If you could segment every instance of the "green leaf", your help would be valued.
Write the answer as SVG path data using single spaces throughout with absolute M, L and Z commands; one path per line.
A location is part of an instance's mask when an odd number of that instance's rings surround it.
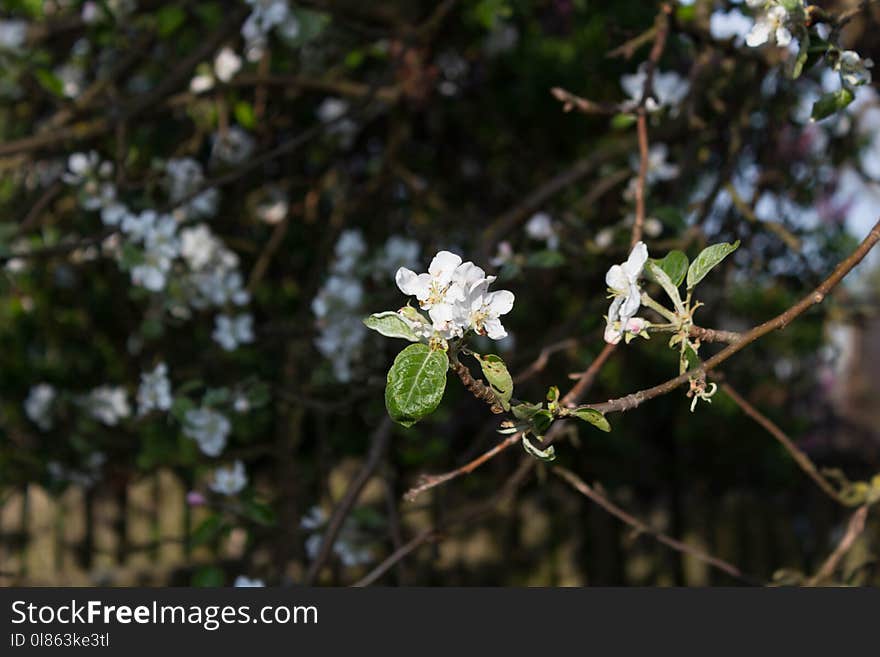
M 707 275 L 709 271 L 719 264 L 725 257 L 736 250 L 740 246 L 740 241 L 738 240 L 732 244 L 726 243 L 720 243 L 712 245 L 706 248 L 701 252 L 690 266 L 687 275 L 687 289 L 692 289 Z
M 234 104 L 233 110 L 236 120 L 242 127 L 249 130 L 253 129 L 256 123 L 256 117 L 253 106 L 249 102 L 243 101 L 239 101 Z
M 534 414 L 531 419 L 531 430 L 536 436 L 541 437 L 546 434 L 547 431 L 553 422 L 554 418 L 553 414 L 549 410 L 543 409 Z
M 186 15 L 184 11 L 181 7 L 174 5 L 168 5 L 159 10 L 156 14 L 157 28 L 160 36 L 164 37 L 168 36 L 178 29 L 186 21 Z
M 305 44 L 319 36 L 331 22 L 331 18 L 329 14 L 297 7 L 291 9 L 291 13 L 298 23 L 298 30 L 295 34 L 283 35 L 290 46 L 300 46 Z
M 613 116 L 611 120 L 611 125 L 614 130 L 624 130 L 633 125 L 637 121 L 636 116 L 630 113 L 620 113 Z
M 205 566 L 198 569 L 192 576 L 192 586 L 199 587 L 223 587 L 226 577 L 224 571 L 220 568 L 216 566 Z
M 445 352 L 438 350 L 433 350 L 425 344 L 412 344 L 399 353 L 388 373 L 385 394 L 386 407 L 391 418 L 407 428 L 436 409 L 442 398 L 445 390 L 448 358 Z
M 560 266 L 565 264 L 565 257 L 558 251 L 548 249 L 535 252 L 529 255 L 527 259 L 526 265 L 531 267 L 542 268 L 551 268 Z
M 665 272 L 673 284 L 677 287 L 681 285 L 687 272 L 689 262 L 687 257 L 682 251 L 676 250 L 672 250 L 664 258 L 657 260 L 652 258 L 652 262 Z
M 542 404 L 534 404 L 525 402 L 513 406 L 511 410 L 516 418 L 522 420 L 527 420 L 533 417 L 538 411 L 542 410 Z
M 600 430 L 606 432 L 611 432 L 611 425 L 602 413 L 594 409 L 586 407 L 580 407 L 572 410 L 571 415 L 591 424 Z
M 842 88 L 834 92 L 827 93 L 820 97 L 813 105 L 811 117 L 814 121 L 818 121 L 827 117 L 848 106 L 854 99 L 854 94 L 850 89 Z
M 404 318 L 399 313 L 390 311 L 373 314 L 363 320 L 364 325 L 386 337 L 397 338 L 402 338 L 414 342 L 418 342 L 419 338 Z
M 526 452 L 538 459 L 547 462 L 555 460 L 556 459 L 554 446 L 550 445 L 545 450 L 541 450 L 532 443 L 529 440 L 526 436 L 522 436 L 522 444 Z
M 46 69 L 36 69 L 34 73 L 40 85 L 45 89 L 54 95 L 60 97 L 64 97 L 64 84 L 62 80 L 52 72 Z
M 222 515 L 217 513 L 213 513 L 205 518 L 194 530 L 190 537 L 190 541 L 193 546 L 197 546 L 204 545 L 220 535 L 220 533 L 224 530 L 226 525 Z
M 499 356 L 492 354 L 481 356 L 477 354 L 477 358 L 479 362 L 484 376 L 499 402 L 506 412 L 510 410 L 510 401 L 513 390 L 513 380 L 504 362 Z
M 791 74 L 791 78 L 795 79 L 799 78 L 803 71 L 809 55 L 810 53 L 810 40 L 809 33 L 805 33 L 800 40 L 800 49 L 797 57 L 794 63 Z
M 684 307 L 677 287 L 666 272 L 652 260 L 648 260 L 646 264 L 646 269 L 653 280 L 659 283 L 675 306 L 676 310 L 679 314 L 684 314 Z
M 265 526 L 273 526 L 276 522 L 276 517 L 274 512 L 268 504 L 251 499 L 245 499 L 243 502 L 243 511 L 246 517 L 256 523 Z

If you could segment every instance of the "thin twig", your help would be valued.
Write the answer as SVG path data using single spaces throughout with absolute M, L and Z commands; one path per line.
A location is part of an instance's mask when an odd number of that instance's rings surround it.
M 750 417 L 763 427 L 775 438 L 780 442 L 803 471 L 830 497 L 840 504 L 846 504 L 841 495 L 827 479 L 821 475 L 816 467 L 806 454 L 798 448 L 788 436 L 774 423 L 754 407 L 726 382 L 721 385 L 722 390 Z
M 328 523 L 323 535 L 320 547 L 304 578 L 305 585 L 310 585 L 314 583 L 321 569 L 329 557 L 345 521 L 355 504 L 363 489 L 379 464 L 390 439 L 391 431 L 391 420 L 386 416 L 373 434 L 371 447 L 368 456 L 357 475 L 350 484 L 343 497 L 336 507 Z
M 834 572 L 842 559 L 851 548 L 856 540 L 864 532 L 869 506 L 863 505 L 850 518 L 845 534 L 835 549 L 822 565 L 815 575 L 804 583 L 807 586 L 813 587 L 828 579 Z
M 746 575 L 736 566 L 722 559 L 708 554 L 697 548 L 682 542 L 654 529 L 644 522 L 623 510 L 606 497 L 591 487 L 569 470 L 557 466 L 552 468 L 553 473 L 560 477 L 575 489 L 610 514 L 634 529 L 638 532 L 650 535 L 663 544 L 679 552 L 693 557 L 711 566 L 724 572 L 738 580 L 753 584 L 761 584 L 754 578 Z

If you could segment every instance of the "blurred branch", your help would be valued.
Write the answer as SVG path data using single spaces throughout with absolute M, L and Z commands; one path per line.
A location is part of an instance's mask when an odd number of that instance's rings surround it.
M 708 554 L 699 549 L 682 542 L 652 528 L 644 522 L 623 510 L 595 489 L 589 486 L 572 472 L 559 466 L 554 466 L 551 471 L 608 513 L 617 518 L 640 533 L 648 534 L 661 543 L 681 553 L 686 554 L 713 567 L 722 571 L 736 579 L 751 584 L 762 584 L 754 578 L 743 574 L 739 568 L 722 559 Z
M 392 421 L 386 415 L 371 437 L 371 446 L 368 456 L 357 475 L 351 482 L 344 495 L 336 507 L 323 534 L 320 547 L 304 578 L 304 583 L 307 587 L 314 584 L 320 571 L 330 555 L 345 521 L 352 510 L 360 494 L 378 466 L 387 447 L 391 434 Z
M 865 528 L 869 507 L 864 505 L 857 510 L 850 518 L 846 531 L 840 542 L 832 553 L 826 560 L 814 576 L 806 581 L 804 585 L 813 587 L 828 579 L 834 572 L 842 559 L 851 548 L 857 539 L 863 532 Z
M 424 544 L 441 540 L 445 531 L 459 525 L 471 523 L 483 516 L 492 512 L 502 503 L 513 497 L 519 487 L 534 467 L 536 461 L 529 459 L 523 461 L 515 472 L 499 490 L 499 491 L 489 498 L 464 511 L 435 527 L 424 530 L 406 544 L 393 553 L 369 573 L 352 586 L 359 587 L 368 586 L 376 581 L 393 566 Z
M 820 474 L 817 468 L 805 453 L 799 449 L 779 427 L 768 418 L 761 413 L 726 382 L 721 384 L 722 390 L 749 416 L 769 432 L 772 436 L 778 440 L 799 466 L 827 495 L 840 504 L 846 504 L 840 494 L 828 480 Z

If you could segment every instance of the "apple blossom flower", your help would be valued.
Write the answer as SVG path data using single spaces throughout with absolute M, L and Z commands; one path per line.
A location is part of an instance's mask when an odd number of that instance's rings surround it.
M 757 47 L 767 43 L 775 42 L 780 47 L 786 47 L 791 43 L 793 36 L 791 31 L 792 19 L 787 9 L 783 5 L 772 5 L 765 13 L 760 15 L 746 37 L 746 44 L 751 47 Z M 751 7 L 760 6 L 750 2 Z
M 265 583 L 262 579 L 254 578 L 250 578 L 244 575 L 240 575 L 236 577 L 234 583 L 234 587 L 265 587 Z
M 847 50 L 840 53 L 834 66 L 834 70 L 839 73 L 842 85 L 846 88 L 850 89 L 871 83 L 872 75 L 869 69 L 873 67 L 873 61 L 870 59 L 862 59 L 856 51 Z
M 455 305 L 453 312 L 453 320 L 459 332 L 471 330 L 481 335 L 485 335 L 494 340 L 499 340 L 506 337 L 507 333 L 500 321 L 500 316 L 507 314 L 512 310 L 515 298 L 512 292 L 505 290 L 489 292 L 488 287 L 495 279 L 494 275 L 477 280 L 470 285 L 463 300 Z
M 141 377 L 141 382 L 137 393 L 138 415 L 144 415 L 150 411 L 156 409 L 166 411 L 170 409 L 172 404 L 171 385 L 167 375 L 168 371 L 167 366 L 164 362 L 160 362 L 151 372 L 142 372 Z
M 547 249 L 556 250 L 559 245 L 559 238 L 552 220 L 548 213 L 540 212 L 533 215 L 526 224 L 525 229 L 527 235 L 532 239 L 546 242 Z
M 14 52 L 19 50 L 25 44 L 27 36 L 28 22 L 21 20 L 0 20 L 0 50 L 5 50 Z
M 217 315 L 215 319 L 215 327 L 212 337 L 224 350 L 229 351 L 235 350 L 240 345 L 254 342 L 253 323 L 253 316 L 246 313 L 233 317 L 223 314 Z
M 242 64 L 241 59 L 230 47 L 226 46 L 219 51 L 214 60 L 214 71 L 217 79 L 224 83 L 229 82 L 241 68 Z
M 40 383 L 30 388 L 28 395 L 24 403 L 24 409 L 27 417 L 39 427 L 43 431 L 49 431 L 52 427 L 51 407 L 57 395 L 55 388 L 51 385 L 47 383 Z
M 448 251 L 440 251 L 433 258 L 427 273 L 417 274 L 408 268 L 402 267 L 396 272 L 395 279 L 398 287 L 404 294 L 415 296 L 423 309 L 429 310 L 435 306 L 444 304 L 447 300 L 447 295 L 452 295 L 451 302 L 460 299 L 463 292 L 460 287 L 453 285 L 453 277 L 457 269 L 462 263 L 461 257 Z
M 120 420 L 130 416 L 131 412 L 127 392 L 120 386 L 108 386 L 104 385 L 94 389 L 90 392 L 86 400 L 89 413 L 97 420 L 108 426 L 116 426 Z
M 645 108 L 650 112 L 654 112 L 666 107 L 674 108 L 682 103 L 690 88 L 688 80 L 677 73 L 672 71 L 666 72 L 655 70 L 652 80 L 653 97 L 646 99 Z M 626 105 L 635 108 L 641 102 L 648 73 L 646 64 L 642 63 L 636 73 L 621 76 L 621 86 L 630 99 Z
M 243 463 L 237 459 L 231 467 L 219 467 L 214 472 L 213 479 L 210 485 L 211 490 L 220 494 L 229 496 L 238 494 L 243 490 L 247 483 L 247 475 Z
M 605 341 L 614 344 L 622 337 L 627 324 L 639 310 L 641 303 L 641 292 L 638 281 L 648 257 L 647 245 L 640 241 L 633 248 L 626 262 L 611 267 L 606 275 L 606 281 L 612 300 L 608 313 L 605 335 Z M 619 321 L 622 327 L 616 328 L 615 323 Z
M 231 423 L 224 415 L 210 408 L 195 408 L 187 411 L 184 415 L 183 431 L 186 436 L 196 441 L 201 451 L 208 456 L 217 457 L 225 448 L 228 436 L 231 430 Z

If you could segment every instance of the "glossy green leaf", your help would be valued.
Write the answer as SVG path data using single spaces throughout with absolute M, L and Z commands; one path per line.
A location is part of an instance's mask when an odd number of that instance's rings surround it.
M 442 399 L 445 390 L 448 358 L 445 352 L 431 349 L 426 344 L 411 344 L 399 353 L 388 373 L 385 394 L 386 407 L 391 418 L 405 427 L 411 426 L 419 420 L 434 411 Z
M 399 313 L 391 311 L 372 314 L 363 320 L 364 325 L 386 337 L 407 339 L 412 342 L 418 342 L 419 338 L 408 323 Z
M 665 272 L 673 284 L 677 287 L 683 282 L 688 270 L 688 266 L 689 262 L 687 257 L 682 251 L 674 250 L 668 253 L 664 258 L 652 260 L 652 262 Z
M 812 109 L 811 118 L 815 121 L 822 120 L 843 109 L 853 102 L 854 98 L 854 94 L 850 89 L 842 88 L 834 92 L 827 93 L 820 97 L 814 104 Z
M 720 243 L 712 245 L 704 249 L 691 264 L 687 274 L 687 288 L 692 289 L 716 266 L 728 255 L 736 250 L 740 244 L 740 240 L 733 243 Z
M 602 431 L 607 432 L 611 432 L 611 425 L 602 413 L 594 409 L 586 407 L 581 407 L 572 410 L 570 414 L 575 417 L 591 424 Z

